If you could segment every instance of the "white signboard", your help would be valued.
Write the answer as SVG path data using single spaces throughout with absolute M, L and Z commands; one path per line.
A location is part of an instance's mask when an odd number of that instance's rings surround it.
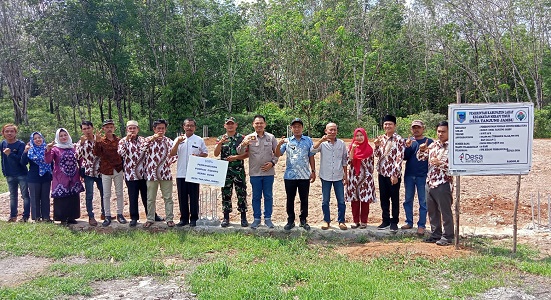
M 201 157 L 197 156 L 190 156 L 188 163 L 186 177 L 186 181 L 191 182 L 202 184 L 212 185 L 220 187 L 223 187 L 225 184 L 226 175 L 229 161 Z
M 500 103 L 498 104 L 451 104 L 448 111 L 449 125 L 449 166 L 451 175 L 510 175 L 527 174 L 530 170 L 532 163 L 532 149 L 534 116 L 532 103 Z

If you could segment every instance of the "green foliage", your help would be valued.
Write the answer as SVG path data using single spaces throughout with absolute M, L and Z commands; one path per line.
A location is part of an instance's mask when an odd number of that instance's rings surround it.
M 92 282 L 146 276 L 165 277 L 184 272 L 192 291 L 202 299 L 288 299 L 292 298 L 309 299 L 437 299 L 464 298 L 511 282 L 519 272 L 549 277 L 551 273 L 548 260 L 541 260 L 537 251 L 521 246 L 517 256 L 510 254 L 510 245 L 499 245 L 489 240 L 477 244 L 474 254 L 462 258 L 428 259 L 395 252 L 383 253 L 376 259 L 363 259 L 351 258 L 336 252 L 343 242 L 310 243 L 306 237 L 274 238 L 235 233 L 213 234 L 176 230 L 155 233 L 137 230 L 108 234 L 92 232 L 76 232 L 53 224 L 13 223 L 0 222 L 0 251 L 6 256 L 28 256 L 47 257 L 53 262 L 44 273 L 35 273 L 33 279 L 18 286 L 0 288 L 0 299 L 55 299 L 93 295 Z M 75 264 L 70 261 L 77 256 L 81 263 Z M 412 239 L 398 240 L 398 242 L 410 243 Z M 475 244 L 466 239 L 466 244 Z M 393 284 L 384 284 L 391 279 Z
M 534 112 L 534 138 L 551 138 L 551 105 L 541 109 L 536 109 Z
M 429 111 L 423 111 L 419 113 L 407 116 L 403 118 L 397 118 L 397 133 L 403 137 L 407 137 L 411 135 L 411 129 L 410 131 L 412 121 L 416 120 L 420 120 L 424 122 L 425 126 L 425 136 L 429 137 L 434 139 L 437 138 L 436 131 L 437 124 L 442 121 L 446 121 L 448 119 L 446 115 L 441 114 L 437 113 L 433 113 Z

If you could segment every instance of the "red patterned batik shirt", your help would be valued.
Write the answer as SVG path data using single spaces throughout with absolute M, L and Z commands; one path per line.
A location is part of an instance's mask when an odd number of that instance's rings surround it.
M 126 181 L 133 181 L 143 179 L 145 179 L 144 157 L 141 150 L 141 144 L 145 141 L 144 137 L 139 136 L 135 139 L 129 140 L 127 137 L 123 138 L 119 141 L 118 148 L 118 154 L 122 157 L 123 161 L 123 167 Z
M 379 174 L 385 177 L 391 177 L 393 176 L 397 178 L 401 178 L 402 164 L 404 155 L 405 147 L 405 143 L 404 139 L 400 136 L 395 133 L 391 136 L 383 135 L 381 139 L 381 145 L 375 147 L 374 154 L 378 159 L 377 170 Z
M 78 160 L 81 161 L 81 165 L 84 169 L 84 174 L 87 176 L 96 177 L 100 176 L 99 170 L 100 162 L 100 158 L 93 154 L 93 150 L 95 142 L 95 135 L 93 140 L 85 140 L 82 145 L 80 141 L 76 143 L 76 155 Z
M 418 151 L 417 156 L 418 160 L 428 160 L 429 165 L 429 169 L 427 177 L 427 183 L 429 186 L 429 188 L 435 188 L 442 184 L 447 183 L 453 183 L 453 177 L 448 174 L 449 169 L 448 158 L 448 141 L 443 143 L 438 140 L 428 146 L 428 153 L 424 152 Z M 439 164 L 434 164 L 436 160 Z
M 147 138 L 141 146 L 142 153 L 144 157 L 145 179 L 151 181 L 168 180 L 172 180 L 171 168 L 171 164 L 175 162 L 177 158 L 177 156 L 170 157 L 170 151 L 173 146 L 173 141 L 164 135 L 161 139 L 155 139 L 153 142 L 148 140 L 152 137 Z

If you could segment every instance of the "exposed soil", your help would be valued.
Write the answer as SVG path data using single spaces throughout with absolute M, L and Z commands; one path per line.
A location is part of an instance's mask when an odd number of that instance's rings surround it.
M 460 209 L 460 235 L 477 235 L 490 236 L 510 241 L 513 230 L 513 215 L 517 176 L 467 176 L 461 178 Z M 551 176 L 551 152 L 547 151 L 551 146 L 551 140 L 534 140 L 533 165 L 530 174 L 522 176 L 518 212 L 519 243 L 525 243 L 537 247 L 542 253 L 543 258 L 551 256 L 551 234 L 548 212 L 551 187 L 548 183 Z M 405 253 L 433 259 L 464 256 L 469 255 L 471 250 L 463 244 L 458 251 L 453 247 L 440 247 L 435 251 L 435 245 L 418 242 L 408 243 L 373 241 L 363 244 L 356 243 L 355 236 L 358 236 L 358 231 L 349 230 L 345 232 L 333 227 L 330 231 L 332 237 L 341 235 L 353 243 L 339 247 L 339 252 L 355 259 L 368 259 L 382 253 Z M 95 295 L 91 299 L 193 299 L 194 295 L 190 294 L 183 284 L 181 278 L 160 282 L 153 278 L 135 278 L 128 280 L 110 281 L 107 285 L 100 282 L 94 285 Z M 0 260 L 0 269 L 6 270 L 0 278 L 0 286 L 13 286 L 37 276 L 51 264 L 50 260 L 33 257 L 5 257 Z M 531 276 L 531 281 L 517 287 L 494 289 L 475 299 L 549 299 L 549 293 L 542 295 L 541 290 L 549 292 L 549 280 Z M 274 185 L 274 212 L 272 218 L 277 226 L 275 231 L 259 227 L 258 234 L 277 235 L 286 221 L 285 196 L 283 177 L 286 157 L 282 157 L 276 167 L 276 179 Z M 324 236 L 319 227 L 322 221 L 321 200 L 321 184 L 318 178 L 311 186 L 310 190 L 308 219 L 315 232 L 320 232 L 317 236 Z M 87 224 L 87 217 L 83 193 L 81 199 L 82 216 L 78 224 L 73 227 L 77 230 L 95 230 L 107 233 L 120 229 L 128 229 L 127 225 L 121 225 L 114 222 L 109 228 L 90 228 Z M 370 207 L 368 234 L 370 239 L 378 234 L 374 227 L 381 222 L 381 211 L 378 203 Z M 5 193 L 0 196 L 0 219 L 7 220 L 9 216 L 9 195 Z M 173 191 L 175 220 L 179 219 L 179 213 L 175 181 Z M 239 214 L 235 209 L 231 216 L 232 228 L 238 228 Z M 216 211 L 208 210 L 207 215 L 215 215 L 220 218 L 222 214 L 219 197 Z M 159 215 L 164 215 L 164 204 L 159 193 L 157 206 Z M 206 139 L 209 150 L 209 156 L 213 158 L 214 138 Z M 96 215 L 99 215 L 99 194 L 96 189 L 94 202 Z M 165 223 L 156 223 L 151 230 L 166 230 Z M 336 204 L 333 197 L 331 205 L 331 216 L 336 217 Z M 250 197 L 248 197 L 249 220 L 253 218 Z M 200 227 L 196 230 L 220 230 L 220 227 Z M 401 231 L 398 233 L 414 236 L 415 228 L 408 231 Z M 125 214 L 128 219 L 128 200 L 125 193 Z M 140 207 L 142 224 L 145 219 L 144 209 Z M 347 210 L 346 221 L 351 223 L 351 213 Z M 113 214 L 116 206 L 116 201 L 112 200 Z M 298 234 L 301 229 L 297 227 L 292 232 Z M 83 258 L 72 258 L 76 264 Z M 22 212 L 22 204 L 20 200 L 18 212 Z M 403 223 L 404 216 L 402 208 L 400 216 Z M 297 202 L 295 207 L 298 212 L 299 206 Z M 417 222 L 417 212 L 413 220 Z M 202 190 L 211 190 L 205 186 Z M 415 204 L 414 212 L 419 208 Z M 33 272 L 24 272 L 31 268 Z

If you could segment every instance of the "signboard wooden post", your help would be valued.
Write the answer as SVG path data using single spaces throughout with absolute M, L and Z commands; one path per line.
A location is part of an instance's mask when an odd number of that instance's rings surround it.
M 448 157 L 450 175 L 458 176 L 473 175 L 518 175 L 516 202 L 514 213 L 516 217 L 519 198 L 521 174 L 529 174 L 532 164 L 532 152 L 534 117 L 533 103 L 500 103 L 498 104 L 450 104 L 448 109 L 449 129 L 449 143 L 450 147 Z M 513 253 L 516 250 L 517 221 L 514 217 Z M 456 236 L 456 246 L 458 241 Z

